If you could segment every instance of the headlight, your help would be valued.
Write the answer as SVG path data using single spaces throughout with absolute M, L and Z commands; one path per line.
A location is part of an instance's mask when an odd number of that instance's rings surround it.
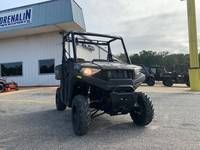
M 99 72 L 100 70 L 101 69 L 91 68 L 82 68 L 80 72 L 85 76 L 91 76 Z
M 134 69 L 135 73 L 136 76 L 141 74 L 142 68 L 139 67 Z

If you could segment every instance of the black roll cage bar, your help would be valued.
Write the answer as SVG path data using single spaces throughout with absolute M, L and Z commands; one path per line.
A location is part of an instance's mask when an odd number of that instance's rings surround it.
M 66 62 L 66 55 L 65 55 L 67 52 L 65 44 L 67 42 L 72 43 L 72 45 L 74 56 L 74 61 L 77 62 L 77 49 L 76 47 L 77 43 L 86 44 L 88 44 L 100 46 L 108 46 L 108 61 L 112 61 L 113 60 L 112 55 L 111 46 L 110 48 L 110 43 L 117 40 L 120 40 L 122 44 L 125 54 L 125 55 L 127 59 L 127 63 L 130 64 L 131 64 L 131 61 L 128 55 L 126 47 L 124 41 L 122 37 L 106 35 L 104 34 L 93 33 L 85 32 L 76 32 L 72 31 L 63 34 L 63 63 Z M 95 37 L 108 38 L 111 40 L 106 41 L 98 40 L 94 40 L 86 38 L 86 36 L 91 37 Z M 75 36 L 80 36 L 83 38 L 78 38 Z

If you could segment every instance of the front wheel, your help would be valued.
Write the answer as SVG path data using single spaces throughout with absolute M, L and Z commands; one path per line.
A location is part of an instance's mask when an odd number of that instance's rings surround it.
M 148 78 L 146 82 L 148 86 L 154 86 L 155 84 L 155 79 L 153 77 L 149 77 L 151 78 Z
M 152 102 L 149 100 L 151 99 L 144 94 L 142 92 L 138 97 L 138 106 L 134 109 L 135 110 L 131 112 L 130 115 L 135 124 L 139 126 L 145 126 L 152 122 L 154 115 L 154 110 Z
M 56 109 L 59 111 L 64 111 L 66 109 L 66 105 L 61 101 L 61 93 L 60 88 L 57 88 L 56 93 Z
M 72 102 L 72 121 L 74 133 L 79 136 L 81 136 L 85 135 L 88 131 L 91 119 L 91 117 L 89 107 L 88 99 L 84 96 L 80 95 L 76 95 L 78 96 L 75 96 Z
M 172 87 L 173 85 L 173 81 L 170 79 L 164 79 L 163 81 L 163 85 L 168 87 Z

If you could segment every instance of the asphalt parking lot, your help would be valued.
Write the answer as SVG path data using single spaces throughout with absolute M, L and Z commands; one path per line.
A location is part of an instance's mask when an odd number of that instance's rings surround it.
M 85 136 L 81 137 L 77 137 L 73 134 L 71 122 L 71 113 L 69 109 L 64 112 L 57 112 L 55 109 L 54 102 L 55 88 L 39 88 L 23 89 L 17 92 L 5 93 L 0 95 L 0 149 L 2 150 L 6 149 L 33 150 L 63 149 L 68 150 L 132 150 L 184 150 L 200 150 L 200 93 L 193 93 L 183 86 L 178 86 L 171 88 L 167 88 L 158 86 L 150 88 L 145 86 L 138 89 L 144 91 L 150 96 L 153 102 L 155 110 L 155 117 L 153 121 L 149 126 L 142 128 L 135 126 L 131 121 L 129 115 L 112 117 L 105 115 L 98 118 L 93 121 L 89 133 Z

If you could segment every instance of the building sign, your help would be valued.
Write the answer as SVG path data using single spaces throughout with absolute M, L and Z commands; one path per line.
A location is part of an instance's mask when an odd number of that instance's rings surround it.
M 19 10 L 11 12 L 5 13 L 0 13 L 0 28 L 12 27 L 15 26 L 28 24 L 32 23 L 32 8 L 26 8 L 28 9 Z

